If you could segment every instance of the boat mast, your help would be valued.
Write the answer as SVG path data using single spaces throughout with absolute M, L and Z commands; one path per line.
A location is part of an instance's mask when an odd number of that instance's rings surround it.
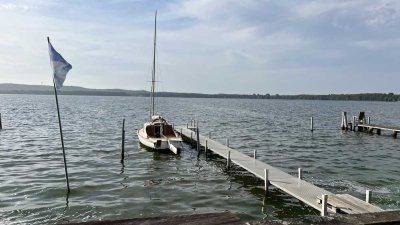
M 155 66 L 156 54 L 156 28 L 157 14 L 157 10 L 155 13 L 154 34 L 154 40 L 153 57 L 153 61 L 152 78 L 151 96 L 151 104 L 150 119 L 151 121 L 151 117 L 155 114 L 155 76 L 156 70 Z

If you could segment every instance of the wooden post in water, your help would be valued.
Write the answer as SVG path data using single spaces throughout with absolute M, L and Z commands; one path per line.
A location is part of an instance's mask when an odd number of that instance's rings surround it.
M 180 136 L 182 137 L 183 136 L 182 129 L 181 127 L 180 132 Z
M 377 129 L 377 134 L 380 135 L 381 135 L 381 129 Z
M 268 193 L 269 178 L 268 175 L 269 171 L 268 169 L 264 169 L 264 178 L 265 182 L 264 185 L 265 195 L 269 194 Z
M 191 141 L 191 145 L 193 148 L 193 132 L 191 132 L 190 141 Z
M 314 128 L 313 129 L 314 124 L 313 117 L 311 117 L 311 121 L 309 122 L 311 122 L 310 127 L 311 132 L 313 132 Z
M 392 136 L 393 138 L 397 138 L 398 131 L 397 133 L 397 131 L 393 131 Z
M 226 146 L 229 147 L 229 139 L 227 137 L 226 142 Z
M 211 139 L 211 132 L 209 132 L 209 139 Z
M 227 168 L 229 171 L 230 167 L 230 160 L 231 162 L 230 157 L 230 152 L 228 149 L 227 156 Z
M 0 114 L 0 131 L 2 128 L 2 123 L 1 116 L 1 112 Z
M 355 131 L 356 131 L 356 116 L 353 116 L 352 119 L 352 126 L 353 126 L 352 130 Z
M 328 215 L 327 211 L 327 207 L 328 195 L 324 194 L 322 194 L 322 201 L 321 208 L 322 206 L 321 211 L 321 216 L 326 216 Z
M 207 151 L 208 145 L 208 141 L 206 138 L 205 143 L 205 155 L 207 159 Z
M 370 126 L 371 123 L 370 122 L 370 117 L 367 117 L 367 122 Z
M 199 131 L 199 127 L 196 127 L 196 133 L 197 145 L 197 149 L 199 155 L 200 153 L 200 144 Z
M 372 191 L 370 190 L 366 190 L 366 202 L 370 204 L 371 204 Z
M 348 130 L 347 114 L 346 112 L 342 112 L 341 128 L 343 130 Z
M 253 150 L 253 158 L 256 159 L 257 157 L 257 150 Z
M 123 163 L 124 161 L 124 154 L 125 138 L 125 128 L 124 130 L 125 124 L 125 118 L 123 118 L 122 131 L 122 141 L 121 154 L 121 158 L 120 162 Z
M 298 168 L 298 178 L 301 180 L 303 177 L 302 172 L 302 168 Z

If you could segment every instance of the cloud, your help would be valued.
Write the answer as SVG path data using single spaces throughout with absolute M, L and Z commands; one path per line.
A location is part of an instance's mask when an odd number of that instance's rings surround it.
M 399 16 L 400 2 L 389 0 L 363 1 L 359 0 L 272 1 L 266 0 L 232 1 L 191 0 L 155 1 L 135 0 L 67 1 L 22 0 L 17 2 L 5 1 L 0 3 L 0 29 L 4 31 L 0 37 L 0 82 L 39 83 L 48 79 L 48 56 L 45 38 L 49 35 L 54 45 L 73 66 L 66 84 L 100 88 L 118 88 L 143 89 L 150 77 L 152 56 L 154 12 L 158 8 L 157 64 L 160 75 L 169 91 L 251 93 L 294 93 L 309 88 L 310 92 L 329 90 L 330 86 L 340 86 L 345 76 L 350 80 L 358 79 L 362 74 L 373 79 L 378 74 L 392 74 L 400 69 L 394 59 L 398 58 L 399 40 Z M 293 81 L 299 82 L 286 87 L 284 84 Z M 348 92 L 367 90 L 349 88 Z M 381 81 L 379 88 L 386 90 Z M 322 81 L 329 78 L 329 84 Z

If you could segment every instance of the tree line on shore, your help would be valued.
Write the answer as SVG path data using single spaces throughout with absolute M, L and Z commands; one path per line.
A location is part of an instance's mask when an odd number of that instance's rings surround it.
M 171 97 L 194 98 L 226 98 L 249 99 L 276 99 L 299 100 L 331 100 L 354 101 L 380 101 L 393 102 L 400 101 L 400 95 L 392 93 L 371 93 L 349 94 L 310 95 L 306 94 L 294 95 L 281 95 L 277 94 L 273 95 L 269 94 L 213 94 L 191 93 L 165 92 L 157 92 L 155 96 L 162 97 Z M 61 95 L 80 95 L 103 96 L 137 96 L 146 97 L 150 95 L 149 91 L 140 90 L 136 91 L 119 89 L 93 89 L 70 86 L 66 86 L 58 93 Z M 49 95 L 53 94 L 52 86 L 34 85 L 10 84 L 0 84 L 0 94 L 26 94 Z

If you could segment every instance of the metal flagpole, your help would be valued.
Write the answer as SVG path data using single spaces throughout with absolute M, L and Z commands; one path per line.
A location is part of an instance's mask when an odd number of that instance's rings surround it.
M 59 107 L 58 100 L 57 91 L 54 80 L 53 78 L 53 83 L 55 96 L 57 108 L 58 117 L 60 133 L 62 147 L 63 155 L 64 164 L 66 179 L 67 185 L 67 189 L 68 193 L 70 193 L 70 189 L 68 176 L 67 165 L 65 153 L 64 143 L 63 138 L 62 126 L 61 121 Z
M 62 127 L 60 115 L 58 99 L 57 90 L 54 78 L 54 70 L 53 72 L 53 84 L 55 96 L 56 102 L 57 110 L 59 125 L 61 141 L 63 154 L 64 165 L 66 178 L 67 186 L 67 192 L 70 193 L 70 189 L 68 175 L 66 159 L 65 152 L 63 137 Z M 50 43 L 49 37 L 47 37 L 48 43 Z M 51 62 L 52 64 L 52 61 Z

